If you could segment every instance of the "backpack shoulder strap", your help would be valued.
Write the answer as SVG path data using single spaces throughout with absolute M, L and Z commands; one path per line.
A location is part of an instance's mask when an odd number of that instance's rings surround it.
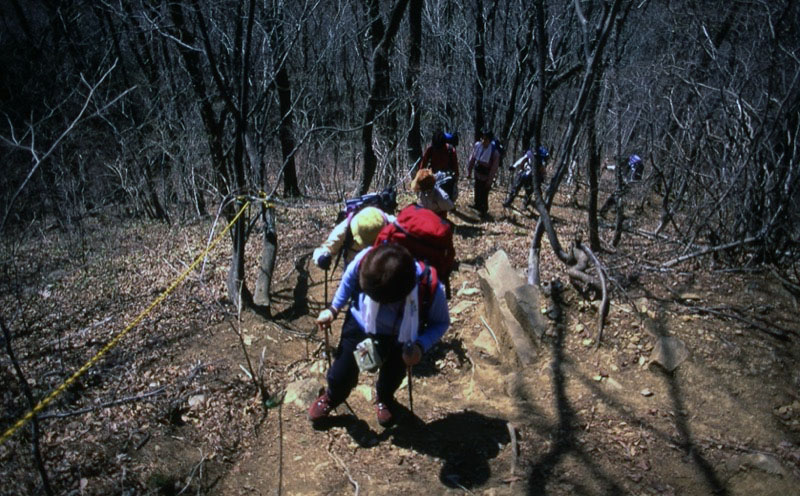
M 341 248 L 338 252 L 333 266 L 333 270 L 337 270 L 336 269 L 339 263 L 342 258 L 347 259 L 347 252 L 351 249 L 353 242 L 353 236 L 350 227 L 350 223 L 354 214 L 351 214 L 346 217 L 347 225 L 344 242 Z
M 425 325 L 427 318 L 438 284 L 438 276 L 435 268 L 422 261 L 417 261 L 417 263 L 422 269 L 422 274 L 419 280 L 418 287 L 420 306 L 420 325 L 421 329 Z
M 458 166 L 457 161 L 456 151 L 455 147 L 449 144 L 446 144 L 448 152 L 448 159 L 451 171 L 457 171 Z

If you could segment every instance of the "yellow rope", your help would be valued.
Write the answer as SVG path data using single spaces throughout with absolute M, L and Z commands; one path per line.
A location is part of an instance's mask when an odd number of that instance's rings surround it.
M 231 221 L 185 271 L 122 331 L 115 336 L 99 351 L 79 369 L 29 411 L 12 426 L 0 436 L 0 445 L 7 441 L 13 434 L 28 423 L 35 415 L 41 411 L 58 396 L 99 361 L 104 355 L 118 344 L 122 338 L 137 325 L 180 284 L 218 243 L 226 232 L 233 226 L 249 205 L 249 200 L 242 207 Z

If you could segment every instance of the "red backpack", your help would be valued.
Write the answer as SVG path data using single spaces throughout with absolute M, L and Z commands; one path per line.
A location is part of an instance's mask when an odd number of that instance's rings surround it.
M 395 222 L 387 225 L 381 230 L 375 241 L 374 247 L 386 242 L 394 242 L 406 247 L 416 259 L 423 261 L 435 268 L 440 279 L 448 286 L 449 276 L 455 263 L 455 249 L 453 243 L 453 227 L 451 223 L 431 210 L 412 204 L 402 209 L 398 214 Z

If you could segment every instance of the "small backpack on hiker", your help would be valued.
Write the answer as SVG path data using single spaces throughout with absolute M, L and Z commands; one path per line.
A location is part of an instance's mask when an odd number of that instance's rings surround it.
M 453 227 L 451 223 L 431 210 L 413 204 L 404 208 L 399 212 L 395 221 L 384 226 L 374 242 L 374 247 L 386 242 L 398 243 L 407 248 L 415 258 L 428 264 L 435 268 L 439 278 L 444 284 L 447 297 L 450 297 L 449 276 L 455 265 L 455 250 L 453 242 Z
M 397 207 L 397 194 L 395 188 L 390 186 L 378 193 L 369 193 L 353 199 L 346 199 L 344 207 L 337 213 L 336 224 L 347 218 L 351 218 L 363 208 L 369 206 L 373 206 L 378 208 L 388 214 L 393 214 Z
M 397 207 L 393 188 L 383 192 L 364 196 L 351 200 L 347 200 L 345 209 L 339 213 L 337 223 L 323 244 L 314 250 L 312 257 L 315 264 L 323 270 L 328 270 L 333 262 L 334 270 L 338 265 L 340 260 L 344 259 L 345 263 L 349 262 L 357 252 L 367 246 L 371 246 L 380 229 L 386 224 L 393 221 L 394 217 L 390 213 Z

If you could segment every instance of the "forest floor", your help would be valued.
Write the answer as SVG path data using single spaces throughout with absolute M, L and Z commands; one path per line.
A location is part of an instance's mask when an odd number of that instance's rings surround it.
M 273 322 L 245 310 L 239 316 L 225 298 L 226 247 L 216 249 L 203 267 L 45 411 L 39 427 L 45 467 L 57 494 L 423 494 L 682 495 L 687 494 L 800 495 L 800 328 L 797 301 L 770 269 L 759 266 L 734 270 L 709 257 L 695 257 L 665 270 L 661 265 L 681 254 L 679 245 L 650 235 L 658 222 L 647 204 L 628 206 L 630 218 L 618 248 L 598 254 L 613 280 L 612 303 L 602 341 L 596 350 L 598 301 L 585 301 L 571 285 L 548 245 L 543 249 L 542 280 L 561 280 L 561 317 L 549 322 L 543 339 L 534 343 L 537 357 L 532 367 L 517 368 L 486 322 L 477 272 L 491 255 L 502 248 L 520 272 L 526 267 L 534 213 L 501 208 L 502 192 L 492 192 L 490 219 L 480 219 L 468 205 L 472 191 L 462 191 L 454 221 L 459 268 L 452 277 L 451 329 L 413 372 L 413 414 L 405 407 L 397 426 L 382 429 L 374 416 L 373 375 L 361 374 L 359 387 L 320 429 L 312 428 L 305 411 L 324 383 L 323 339 L 313 322 L 324 302 L 324 273 L 310 263 L 310 251 L 326 237 L 336 210 L 330 205 L 278 211 L 279 254 L 273 282 Z M 11 329 L 16 354 L 37 397 L 57 386 L 139 313 L 196 256 L 211 224 L 173 226 L 95 221 L 64 242 L 64 235 L 44 226 L 23 239 L 4 243 L 2 315 Z M 26 428 L 0 447 L 0 494 L 30 494 L 42 491 L 30 453 L 30 431 Z M 3 430 L 28 409 L 10 359 L 2 357 Z M 563 198 L 552 210 L 561 241 L 567 243 L 583 232 L 585 210 Z M 656 344 L 665 336 L 679 339 L 689 356 L 671 373 L 651 362 Z M 266 412 L 249 377 L 244 349 L 271 393 L 284 401 Z M 248 245 L 248 261 L 258 260 L 258 235 Z M 404 382 L 397 398 L 407 408 L 409 390 Z M 336 270 L 327 290 L 330 299 L 342 271 Z M 543 313 L 554 306 L 552 300 L 538 301 Z M 612 238 L 611 225 L 603 224 L 602 239 Z M 337 342 L 341 317 L 333 328 L 332 345 Z

